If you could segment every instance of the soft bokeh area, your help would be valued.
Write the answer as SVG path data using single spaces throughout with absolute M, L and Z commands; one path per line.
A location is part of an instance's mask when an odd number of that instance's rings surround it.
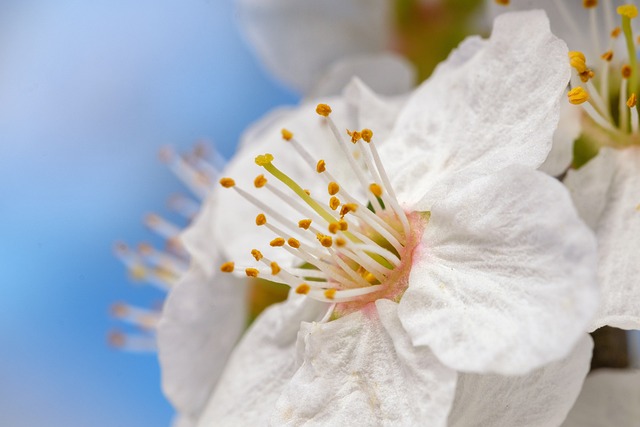
M 148 286 L 132 286 L 121 263 L 112 255 L 112 245 L 118 238 L 133 244 L 151 237 L 140 221 L 147 212 L 167 213 L 166 198 L 177 191 L 186 191 L 156 157 L 158 149 L 166 143 L 184 151 L 200 138 L 211 139 L 226 158 L 232 153 L 242 129 L 274 105 L 295 102 L 295 97 L 269 80 L 250 55 L 235 27 L 232 0 L 48 1 L 3 1 L 0 5 L 0 269 L 2 283 L 0 294 L 0 420 L 1 426 L 168 426 L 174 413 L 160 392 L 158 363 L 154 354 L 127 354 L 108 347 L 106 336 L 117 324 L 108 314 L 112 302 L 123 300 L 142 305 L 152 305 L 162 299 L 162 293 Z

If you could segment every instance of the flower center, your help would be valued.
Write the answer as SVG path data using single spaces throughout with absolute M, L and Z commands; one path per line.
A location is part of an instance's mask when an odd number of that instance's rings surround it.
M 219 181 L 223 187 L 232 189 L 259 209 L 255 222 L 257 226 L 268 228 L 275 236 L 268 245 L 282 248 L 300 260 L 291 267 L 284 267 L 276 261 L 265 257 L 258 248 L 250 251 L 259 264 L 255 266 L 238 266 L 233 262 L 225 262 L 220 271 L 258 277 L 288 285 L 298 293 L 320 301 L 356 306 L 383 297 L 398 299 L 405 290 L 412 250 L 417 244 L 413 237 L 426 221 L 418 214 L 406 214 L 397 201 L 373 141 L 373 132 L 369 129 L 349 130 L 342 135 L 330 116 L 332 110 L 327 104 L 319 104 L 315 111 L 323 117 L 355 176 L 351 188 L 346 188 L 331 172 L 326 160 L 314 158 L 294 136 L 290 130 L 282 129 L 282 137 L 299 155 L 309 168 L 310 174 L 323 181 L 327 194 L 323 197 L 313 195 L 277 166 L 274 156 L 267 153 L 256 157 L 254 162 L 266 171 L 254 179 L 254 188 L 268 191 L 294 209 L 299 216 L 288 218 L 258 199 L 250 192 L 239 187 L 232 178 L 223 178 Z M 354 194 L 364 194 L 366 201 L 357 198 Z

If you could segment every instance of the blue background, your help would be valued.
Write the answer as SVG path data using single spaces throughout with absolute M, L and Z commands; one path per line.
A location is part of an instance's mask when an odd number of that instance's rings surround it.
M 174 413 L 160 392 L 158 363 L 154 354 L 128 354 L 109 348 L 105 335 L 118 323 L 108 316 L 109 305 L 119 299 L 146 306 L 162 299 L 163 294 L 149 287 L 131 286 L 121 263 L 112 255 L 112 245 L 118 238 L 133 244 L 151 237 L 140 221 L 146 212 L 166 213 L 166 198 L 183 187 L 157 159 L 158 148 L 167 143 L 186 150 L 200 137 L 210 138 L 227 158 L 231 154 L 242 130 L 274 105 L 296 102 L 296 97 L 268 79 L 242 41 L 235 26 L 232 0 L 20 1 L 0 0 L 0 425 L 10 427 L 37 426 L 168 426 Z

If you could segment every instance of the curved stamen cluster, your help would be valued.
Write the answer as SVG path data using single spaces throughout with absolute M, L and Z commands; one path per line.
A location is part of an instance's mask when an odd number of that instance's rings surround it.
M 270 154 L 258 155 L 254 161 L 266 171 L 254 179 L 254 188 L 268 191 L 296 211 L 299 216 L 294 219 L 288 218 L 246 190 L 239 187 L 232 178 L 222 178 L 219 183 L 226 188 L 231 188 L 261 211 L 256 218 L 256 225 L 268 228 L 276 236 L 268 243 L 273 247 L 280 247 L 301 260 L 298 267 L 286 268 L 266 257 L 257 248 L 250 251 L 259 266 L 238 266 L 231 262 L 224 263 L 220 270 L 228 273 L 235 272 L 286 284 L 299 293 L 321 301 L 332 302 L 348 302 L 383 291 L 388 280 L 400 264 L 405 253 L 410 229 L 409 220 L 397 201 L 372 139 L 374 133 L 369 129 L 347 130 L 346 135 L 341 134 L 330 116 L 331 108 L 325 104 L 318 104 L 316 111 L 327 123 L 335 140 L 348 162 L 367 201 L 363 203 L 344 187 L 329 170 L 329 165 L 322 159 L 315 159 L 294 136 L 290 130 L 282 129 L 282 137 L 299 155 L 307 165 L 311 174 L 323 180 L 326 186 L 328 200 L 324 201 L 309 192 L 274 164 L 274 156 Z M 275 183 L 264 175 L 275 178 Z

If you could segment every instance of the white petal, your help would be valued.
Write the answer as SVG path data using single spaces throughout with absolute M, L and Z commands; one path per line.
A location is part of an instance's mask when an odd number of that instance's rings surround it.
M 598 300 L 595 266 L 596 250 L 594 237 L 575 212 L 566 189 L 556 180 L 540 172 L 513 167 L 494 175 L 476 180 L 450 194 L 447 198 L 434 204 L 421 244 L 414 252 L 408 288 L 400 303 L 400 319 L 416 345 L 428 345 L 446 365 L 463 372 L 522 374 L 566 355 L 589 325 L 597 308 Z
M 215 239 L 215 233 L 213 227 L 214 222 L 213 213 L 217 202 L 217 196 L 211 192 L 204 202 L 197 216 L 185 230 L 180 235 L 180 240 L 189 254 L 192 265 L 196 265 L 200 271 L 210 277 L 219 267 L 213 261 L 217 259 L 220 253 L 217 243 L 221 241 Z
M 567 427 L 598 427 L 605 426 L 628 427 L 638 427 L 640 420 L 640 371 L 634 370 L 617 370 L 601 369 L 595 371 L 588 376 L 576 403 L 562 426 Z
M 237 0 L 241 28 L 253 48 L 268 70 L 281 80 L 299 91 L 307 92 L 332 63 L 343 58 L 356 55 L 381 52 L 389 43 L 391 18 L 390 3 L 385 0 L 325 0 L 321 2 L 310 0 Z
M 352 425 L 356 420 L 359 425 L 409 426 L 414 425 L 444 426 L 454 396 L 456 377 L 455 371 L 444 367 L 426 347 L 414 348 L 397 318 L 395 302 L 380 300 L 364 309 L 337 320 L 326 323 L 303 324 L 300 337 L 304 344 L 303 363 L 279 398 L 271 421 L 272 425 L 306 426 L 325 425 Z
M 234 351 L 221 378 L 198 423 L 199 426 L 206 427 L 213 425 L 220 426 L 242 426 L 265 425 L 274 407 L 275 402 L 280 393 L 297 369 L 296 356 L 296 336 L 302 321 L 320 320 L 326 311 L 328 305 L 291 293 L 290 298 L 284 303 L 274 305 L 265 310 L 252 325 Z
M 559 102 L 565 91 L 570 75 L 566 44 L 550 34 L 547 17 L 540 11 L 506 14 L 496 19 L 493 33 L 488 42 L 482 43 L 475 38 L 461 46 L 462 52 L 455 54 L 437 68 L 433 76 L 416 91 L 400 115 L 390 141 L 383 149 L 382 155 L 400 201 L 417 210 L 428 210 L 438 195 L 434 193 L 430 199 L 422 197 L 432 188 L 454 176 L 466 175 L 471 178 L 494 172 L 512 164 L 518 164 L 536 168 L 544 161 L 551 147 L 551 139 L 558 122 Z
M 485 426 L 498 427 L 529 426 L 558 426 L 563 421 L 577 397 L 590 367 L 591 353 L 593 345 L 591 338 L 586 333 L 568 357 L 540 368 L 524 376 L 512 376 L 465 374 L 459 376 L 454 405 L 449 418 L 449 427 Z M 605 423 L 598 426 L 614 425 Z
M 178 414 L 173 420 L 171 426 L 174 427 L 195 427 L 196 425 L 195 421 L 191 418 L 183 415 Z
M 560 119 L 556 130 L 553 137 L 553 143 L 552 148 L 545 162 L 540 166 L 540 170 L 552 176 L 558 176 L 565 172 L 571 164 L 573 153 L 573 148 L 574 142 L 578 137 L 582 131 L 581 120 L 582 114 L 581 109 L 576 106 L 569 103 L 568 98 L 564 98 L 560 105 Z
M 357 77 L 377 93 L 388 96 L 406 93 L 414 87 L 416 80 L 416 73 L 412 64 L 402 57 L 391 53 L 383 53 L 375 55 L 349 57 L 334 63 L 308 94 L 308 98 L 313 98 L 338 95 L 353 77 Z
M 192 266 L 170 293 L 165 304 L 158 330 L 158 344 L 159 358 L 162 369 L 163 390 L 176 408 L 186 416 L 197 416 L 208 398 L 222 371 L 225 363 L 245 327 L 247 317 L 245 305 L 246 289 L 242 280 L 221 273 L 211 277 L 196 266 Z
M 599 154 L 586 165 L 577 171 L 570 171 L 565 180 L 580 214 L 596 233 L 598 244 L 598 273 L 603 302 L 592 329 L 607 325 L 627 329 L 640 329 L 640 238 L 640 159 L 640 149 L 635 147 L 623 150 L 603 148 Z

